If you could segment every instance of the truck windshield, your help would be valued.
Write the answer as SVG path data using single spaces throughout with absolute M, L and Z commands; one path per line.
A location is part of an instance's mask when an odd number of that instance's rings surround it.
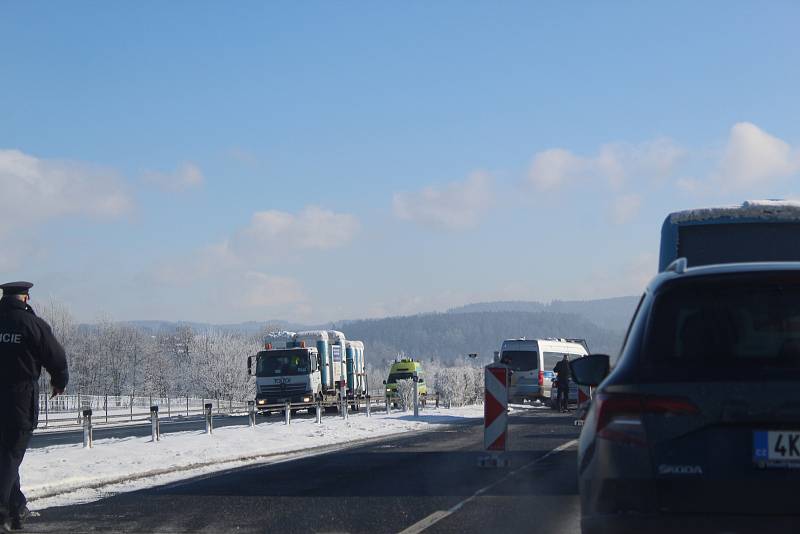
M 258 352 L 256 376 L 263 377 L 301 375 L 309 374 L 310 369 L 308 351 L 304 350 L 274 350 Z
M 395 383 L 398 381 L 396 380 L 412 379 L 414 375 L 410 372 L 400 372 L 396 373 L 391 373 L 387 381 L 387 384 Z
M 507 350 L 502 352 L 501 362 L 507 365 L 512 369 L 516 371 L 530 371 L 538 368 L 538 353 L 535 351 L 523 351 Z

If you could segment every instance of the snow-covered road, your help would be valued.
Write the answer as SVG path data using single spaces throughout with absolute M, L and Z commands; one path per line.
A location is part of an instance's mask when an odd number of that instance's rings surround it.
M 212 472 L 259 463 L 284 461 L 301 455 L 318 454 L 372 439 L 414 431 L 422 431 L 436 425 L 459 423 L 469 418 L 483 418 L 482 405 L 448 409 L 427 409 L 416 420 L 410 412 L 380 413 L 368 418 L 363 414 L 350 415 L 348 421 L 337 417 L 325 417 L 319 426 L 313 419 L 297 419 L 287 426 L 280 422 L 260 422 L 256 427 L 228 427 L 216 429 L 212 435 L 194 431 L 173 433 L 162 437 L 161 441 L 153 444 L 149 438 L 138 437 L 96 440 L 92 449 L 83 449 L 81 445 L 58 445 L 27 451 L 21 470 L 22 486 L 32 510 L 91 501 L 111 494 L 164 484 Z

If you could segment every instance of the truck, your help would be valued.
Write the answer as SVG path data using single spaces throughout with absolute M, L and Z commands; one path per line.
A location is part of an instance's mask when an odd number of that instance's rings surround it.
M 356 400 L 366 396 L 366 381 L 364 343 L 360 341 L 348 341 L 341 331 L 320 331 L 284 332 L 269 333 L 265 338 L 263 350 L 247 359 L 247 372 L 256 379 L 256 407 L 259 413 L 266 414 L 287 402 L 294 404 L 305 404 L 310 413 L 314 409 L 313 404 L 319 401 L 333 409 L 341 397 L 341 392 L 344 388 L 346 398 L 354 405 Z M 346 353 L 349 345 L 351 354 Z

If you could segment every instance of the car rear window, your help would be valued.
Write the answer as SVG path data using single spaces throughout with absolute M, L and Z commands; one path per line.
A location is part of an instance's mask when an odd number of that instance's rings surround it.
M 538 353 L 535 351 L 527 351 L 507 350 L 502 352 L 501 362 L 507 365 L 516 371 L 528 371 L 538 369 Z
M 651 315 L 645 354 L 649 361 L 663 365 L 691 368 L 715 367 L 742 368 L 757 370 L 761 368 L 784 369 L 800 369 L 800 276 L 793 273 L 758 273 L 749 275 L 734 275 L 698 278 L 670 284 L 656 298 Z

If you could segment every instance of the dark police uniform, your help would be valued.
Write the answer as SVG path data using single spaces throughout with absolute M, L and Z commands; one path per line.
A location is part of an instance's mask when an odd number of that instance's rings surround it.
M 23 458 L 33 430 L 37 425 L 39 407 L 38 398 L 39 390 L 38 381 L 43 365 L 50 374 L 52 387 L 63 391 L 68 381 L 67 363 L 64 350 L 54 336 L 50 327 L 44 320 L 37 317 L 30 306 L 11 295 L 26 294 L 32 285 L 26 281 L 0 285 L 3 290 L 3 297 L 0 301 L 0 528 L 6 528 L 15 520 L 19 525 L 19 516 L 26 511 L 26 500 L 21 491 L 18 470 Z
M 558 361 L 553 371 L 556 373 L 558 378 L 557 383 L 558 405 L 561 410 L 568 410 L 569 394 L 569 382 L 571 373 L 568 361 L 562 360 Z

